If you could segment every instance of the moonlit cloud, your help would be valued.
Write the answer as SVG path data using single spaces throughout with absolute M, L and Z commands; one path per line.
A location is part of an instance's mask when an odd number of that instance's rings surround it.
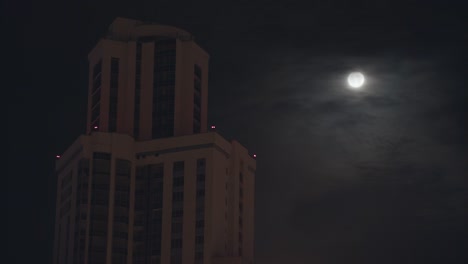
M 417 235 L 426 228 L 443 228 L 444 223 L 460 227 L 468 198 L 468 187 L 465 177 L 468 157 L 467 152 L 459 147 L 466 126 L 456 121 L 453 109 L 460 102 L 443 88 L 457 84 L 444 69 L 443 60 L 395 55 L 343 56 L 307 54 L 305 50 L 282 54 L 278 51 L 271 50 L 261 54 L 264 62 L 246 71 L 265 68 L 254 77 L 235 86 L 227 84 L 225 89 L 237 91 L 223 102 L 230 111 L 217 113 L 219 117 L 230 121 L 222 124 L 227 131 L 236 129 L 228 124 L 232 121 L 250 132 L 242 140 L 255 147 L 264 159 L 272 162 L 263 167 L 259 161 L 259 171 L 263 172 L 258 181 L 258 207 L 261 212 L 259 233 L 275 242 L 266 248 L 284 248 L 308 259 L 342 249 L 342 256 L 372 245 L 377 240 L 382 252 L 404 236 L 401 232 Z M 364 92 L 356 94 L 346 88 L 346 73 L 358 67 L 369 78 Z M 276 230 L 274 226 L 283 224 L 284 217 L 291 222 L 274 236 L 263 229 Z M 339 256 L 321 259 L 327 263 L 343 263 Z M 288 170 L 283 170 L 273 164 L 288 164 Z M 263 142 L 250 142 L 249 138 L 263 138 Z M 379 236 L 387 236 L 387 241 L 380 241 Z M 277 194 L 263 198 L 268 192 Z M 309 237 L 314 237 L 313 242 L 307 242 Z M 400 247 L 401 255 L 407 254 Z M 448 205 L 440 201 L 452 201 Z M 262 220 L 269 219 L 266 226 Z M 355 249 L 349 246 L 358 243 Z M 269 204 L 278 204 L 273 208 Z

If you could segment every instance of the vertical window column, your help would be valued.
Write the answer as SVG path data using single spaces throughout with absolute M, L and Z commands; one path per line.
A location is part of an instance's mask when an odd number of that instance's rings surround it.
M 91 130 L 98 130 L 99 128 L 100 107 L 101 93 L 102 71 L 102 60 L 101 60 L 97 63 L 96 63 L 93 69 L 93 74 L 92 76 L 93 80 L 91 96 Z
M 129 215 L 129 197 L 130 189 L 131 163 L 130 161 L 121 159 L 116 159 L 114 205 L 113 227 L 112 246 L 112 263 L 117 264 L 125 264 L 127 257 L 128 231 Z
M 162 233 L 162 217 L 163 195 L 163 184 L 164 168 L 164 164 L 158 164 L 150 165 L 149 170 L 149 199 L 148 228 L 147 232 L 148 236 L 148 251 L 150 255 L 150 263 L 155 264 L 159 264 L 161 257 Z
M 72 205 L 71 201 L 72 189 L 72 185 L 73 171 L 70 171 L 67 175 L 62 178 L 60 182 L 60 187 L 61 191 L 59 199 L 60 199 L 60 216 L 59 221 L 63 225 L 64 230 L 60 230 L 65 234 L 60 235 L 65 237 L 59 237 L 59 241 L 63 238 L 63 242 L 58 244 L 59 246 L 58 254 L 59 258 L 59 262 L 67 262 L 69 249 L 70 229 L 70 213 Z
M 152 114 L 152 139 L 156 138 L 169 137 L 174 135 L 175 84 L 175 75 L 176 51 L 175 40 L 163 40 L 155 42 L 154 51 L 153 93 Z
M 89 159 L 81 159 L 78 166 L 76 201 L 75 227 L 74 236 L 74 244 L 73 263 L 77 264 L 84 262 L 85 249 L 85 239 L 87 211 L 88 197 L 88 189 L 89 167 Z
M 141 167 L 137 167 L 136 174 L 135 197 L 135 213 L 133 230 L 133 264 L 159 264 L 161 256 L 162 232 L 162 219 L 163 189 L 164 164 L 160 163 Z
M 117 128 L 117 113 L 118 93 L 118 89 L 119 67 L 119 58 L 111 58 L 110 84 L 109 117 L 109 122 L 108 126 L 109 128 L 109 132 L 115 132 Z
M 171 264 L 182 264 L 182 253 L 183 223 L 184 187 L 184 161 L 179 161 L 173 163 L 173 179 L 172 208 L 171 241 Z
M 201 129 L 201 99 L 202 93 L 201 95 L 202 74 L 201 67 L 198 65 L 194 65 L 194 98 L 193 119 L 193 133 L 200 133 Z
M 135 195 L 134 212 L 133 240 L 133 264 L 147 264 L 146 248 L 147 234 L 148 225 L 147 220 L 149 193 L 149 181 L 148 174 L 149 166 L 136 167 Z
M 88 263 L 91 264 L 106 263 L 107 234 L 108 218 L 109 194 L 110 171 L 111 157 L 111 153 L 93 152 L 93 159 L 92 181 L 91 192 L 91 199 L 89 240 L 88 255 Z
M 135 82 L 134 105 L 134 119 L 133 130 L 134 138 L 137 139 L 139 138 L 140 126 L 140 105 L 141 97 L 140 99 L 141 91 L 141 74 L 142 52 L 142 44 L 141 42 L 137 42 L 136 47 L 136 60 L 135 65 L 136 69 L 135 74 Z
M 70 231 L 70 215 L 68 215 L 67 220 L 66 228 L 65 249 L 65 258 L 64 256 L 65 263 L 68 263 L 69 249 Z
M 205 208 L 205 187 L 206 165 L 206 159 L 197 159 L 196 180 L 196 214 L 195 237 L 195 264 L 202 264 L 204 257 L 204 242 Z

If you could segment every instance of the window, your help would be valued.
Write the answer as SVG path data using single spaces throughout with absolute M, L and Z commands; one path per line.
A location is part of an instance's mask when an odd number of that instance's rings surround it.
M 205 196 L 205 190 L 203 189 L 198 189 L 196 193 L 197 197 L 201 197 L 200 198 Z
M 143 241 L 145 236 L 144 231 L 135 231 L 133 236 L 135 241 Z
M 72 186 L 66 186 L 64 190 L 62 190 L 61 197 L 62 198 L 60 198 L 62 202 L 68 200 L 66 199 L 70 198 L 72 191 Z
M 173 162 L 173 179 L 172 202 L 172 231 L 171 254 L 171 263 L 180 263 L 182 256 L 182 242 L 181 238 L 183 231 L 182 219 L 183 215 L 183 206 L 184 194 L 183 190 L 184 182 L 184 161 Z
M 178 202 L 183 201 L 184 197 L 184 193 L 182 192 L 174 192 L 173 195 L 173 202 Z
M 172 217 L 174 218 L 178 218 L 183 216 L 183 210 L 181 209 L 175 209 L 177 210 L 173 210 L 172 213 Z
M 110 84 L 109 117 L 109 132 L 114 132 L 116 131 L 117 121 L 117 113 L 118 93 L 118 89 L 119 67 L 119 58 L 111 58 Z
M 195 64 L 194 68 L 194 72 L 195 76 L 196 77 L 200 79 L 201 79 L 201 73 L 202 75 L 201 68 L 199 65 Z
M 101 97 L 101 93 L 100 92 L 96 92 L 92 94 L 92 103 L 93 109 L 100 101 Z
M 174 128 L 174 115 L 175 85 L 175 71 L 176 49 L 174 40 L 160 40 L 154 42 L 154 53 L 153 92 L 152 115 L 152 138 L 159 138 L 173 136 Z
M 113 236 L 119 238 L 128 239 L 128 233 L 125 231 L 121 231 L 119 232 L 114 232 Z
M 71 208 L 71 200 L 68 200 L 60 209 L 60 216 L 61 218 L 65 215 L 69 213 Z
M 204 232 L 205 200 L 205 183 L 206 163 L 206 159 L 202 158 L 197 160 L 197 168 L 196 170 L 197 174 L 196 204 L 196 224 L 195 229 L 196 233 L 195 242 L 195 263 L 199 264 L 203 263 L 203 258 L 204 236 Z
M 62 179 L 61 183 L 61 187 L 63 188 L 67 185 L 71 183 L 72 177 L 72 171 L 71 171 Z
M 130 161 L 125 160 L 121 159 L 116 159 L 115 171 L 116 173 L 115 184 L 115 188 L 114 205 L 116 206 L 123 207 L 128 213 L 129 199 L 129 193 L 130 175 L 131 165 Z
M 202 80 L 201 71 L 202 71 L 200 66 L 195 64 L 194 67 L 194 87 L 193 100 L 194 104 L 193 111 L 193 133 L 200 133 L 201 131 L 201 114 L 202 108 Z
M 197 169 L 200 168 L 204 168 L 205 166 L 206 161 L 203 157 L 203 159 L 198 159 L 197 162 Z
M 140 115 L 140 103 L 141 97 L 140 99 L 141 89 L 141 70 L 142 48 L 142 44 L 141 42 L 137 42 L 136 49 L 136 57 L 135 66 L 136 70 L 135 81 L 134 105 L 134 126 L 133 130 L 135 138 L 139 138 Z
M 184 162 L 182 161 L 177 161 L 179 162 L 174 162 L 174 163 L 173 167 L 174 171 L 180 172 L 181 170 L 183 173 L 184 167 Z
M 161 262 L 161 260 L 159 256 L 153 256 L 151 259 L 151 264 L 160 264 Z
M 182 223 L 172 223 L 172 227 L 171 230 L 172 234 L 181 233 L 182 233 L 183 225 Z
M 91 192 L 90 224 L 89 231 L 91 236 L 88 249 L 88 263 L 98 263 L 106 259 L 104 249 L 106 248 L 107 240 L 107 230 L 108 212 L 109 194 L 110 166 L 111 154 L 102 152 L 93 152 L 93 173 L 91 177 L 92 181 Z
M 203 228 L 204 226 L 204 220 L 196 220 L 196 228 Z
M 151 254 L 154 256 L 160 256 L 161 252 L 162 218 L 163 189 L 164 164 L 160 163 L 147 166 L 147 172 L 148 186 L 149 190 L 148 192 L 149 198 L 148 202 L 149 202 L 148 206 L 151 211 L 151 218 L 147 224 L 147 232 L 149 232 L 149 239 L 148 243 L 152 245 Z
M 173 186 L 175 186 L 179 187 L 184 185 L 184 178 L 182 177 L 178 178 L 174 178 L 173 182 Z
M 182 248 L 182 239 L 173 239 L 171 242 L 171 247 L 174 248 Z
M 196 264 L 200 264 L 203 263 L 203 251 L 197 251 L 199 252 L 195 252 L 195 262 Z
M 102 65 L 102 60 L 100 60 L 94 65 L 93 72 L 93 79 L 96 78 L 100 73 L 101 75 Z
M 91 113 L 91 120 L 95 120 L 99 117 L 100 113 L 100 103 L 99 101 L 94 105 L 93 105 Z
M 163 162 L 158 164 L 154 164 L 142 166 L 136 168 L 135 187 L 135 202 L 134 231 L 133 242 L 134 246 L 133 253 L 133 263 L 147 263 L 149 256 L 152 259 L 159 259 L 161 252 L 162 218 L 163 186 L 164 166 Z
M 205 210 L 204 209 L 204 205 L 201 205 L 196 207 L 197 219 L 203 219 Z
M 203 173 L 199 174 L 197 174 L 197 182 L 201 182 L 199 183 L 205 182 L 205 174 Z
M 100 60 L 94 65 L 93 70 L 93 80 L 91 96 L 91 107 L 90 105 L 91 111 L 91 130 L 95 127 L 99 127 L 100 106 L 101 90 L 101 79 L 102 73 L 101 75 L 102 67 L 102 60 Z

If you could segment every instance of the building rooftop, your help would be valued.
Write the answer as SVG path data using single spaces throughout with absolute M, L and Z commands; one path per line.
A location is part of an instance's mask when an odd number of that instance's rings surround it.
M 148 22 L 142 21 L 119 17 L 117 17 L 109 26 L 106 38 L 110 39 L 119 40 L 124 40 L 126 41 L 143 37 L 154 36 L 168 37 L 173 38 L 177 38 L 184 41 L 194 40 L 193 35 L 186 31 L 182 29 L 176 27 L 164 25 L 152 22 Z

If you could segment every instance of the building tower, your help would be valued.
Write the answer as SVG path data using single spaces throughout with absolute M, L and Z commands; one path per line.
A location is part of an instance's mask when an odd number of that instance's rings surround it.
M 146 140 L 165 137 L 188 135 L 207 131 L 207 104 L 208 54 L 195 43 L 192 35 L 180 29 L 168 26 L 149 24 L 129 19 L 117 18 L 109 28 L 107 36 L 99 41 L 88 57 L 90 66 L 87 128 L 87 132 L 95 131 L 124 133 L 132 136 L 137 140 Z
M 115 264 L 224 264 L 253 264 L 254 208 L 254 182 L 256 163 L 245 147 L 234 141 L 229 142 L 212 129 L 207 130 L 207 91 L 208 55 L 195 42 L 189 33 L 173 27 L 143 23 L 139 21 L 117 18 L 110 26 L 108 35 L 99 42 L 89 55 L 90 66 L 87 126 L 87 135 L 82 135 L 61 155 L 57 157 L 56 169 L 57 179 L 57 194 L 54 250 L 54 263 Z

